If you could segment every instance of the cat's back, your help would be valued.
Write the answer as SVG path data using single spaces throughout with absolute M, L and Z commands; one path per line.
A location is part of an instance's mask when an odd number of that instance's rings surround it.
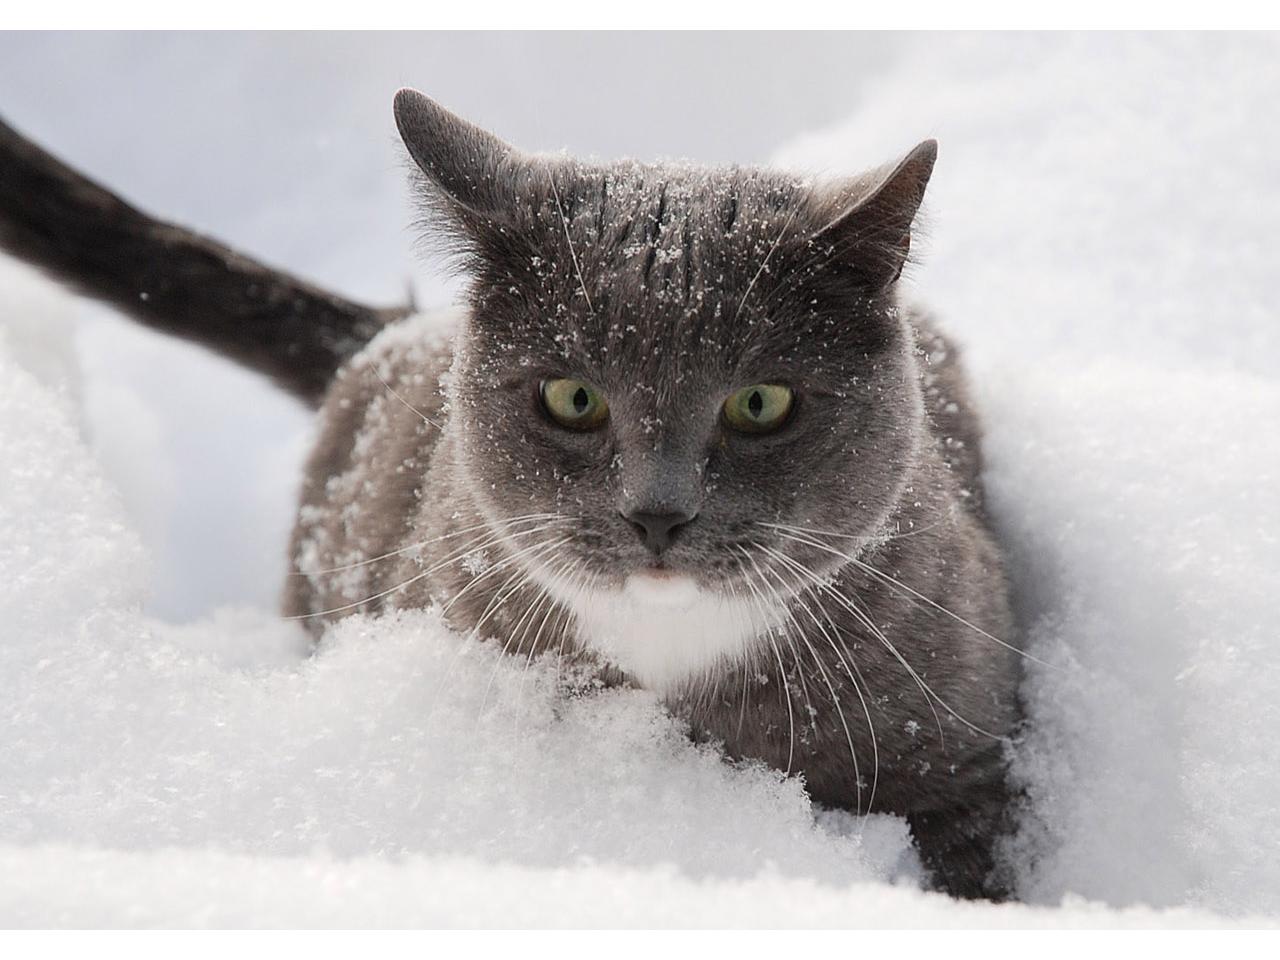
M 383 574 L 395 565 L 373 560 L 404 545 L 408 521 L 422 497 L 447 413 L 443 385 L 453 360 L 453 338 L 463 316 L 457 309 L 414 315 L 386 329 L 339 371 L 328 391 L 320 411 L 317 438 L 304 470 L 299 514 L 290 543 L 291 570 L 283 604 L 287 615 L 307 618 L 317 634 L 328 614 L 354 612 L 387 588 Z
M 982 480 L 982 426 L 973 398 L 968 376 L 959 348 L 939 327 L 931 314 L 921 308 L 910 308 L 908 314 L 916 339 L 924 403 L 930 429 L 942 458 L 956 480 L 957 495 L 980 517 L 984 517 Z

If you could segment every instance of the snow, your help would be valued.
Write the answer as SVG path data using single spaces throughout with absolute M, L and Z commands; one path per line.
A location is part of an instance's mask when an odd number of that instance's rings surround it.
M 57 846 L 28 849 L 0 848 L 0 898 L 10 922 L 31 926 L 406 927 L 734 927 L 881 927 L 898 923 L 918 928 L 989 927 L 994 921 L 1010 927 L 1214 927 L 1227 925 L 1219 916 L 1184 908 L 1157 911 L 1142 906 L 1115 910 L 1073 899 L 1060 909 L 1017 907 L 991 908 L 878 884 L 834 888 L 806 878 L 785 878 L 768 869 L 746 879 L 698 880 L 663 865 L 645 869 L 598 864 L 543 868 L 454 857 L 355 858 L 339 860 L 324 853 L 302 858 L 254 857 L 212 850 L 112 851 Z
M 1269 159 L 1280 139 L 1270 100 L 1280 78 L 1275 37 L 1015 37 L 918 39 L 866 90 L 847 121 L 788 144 L 778 162 L 831 173 L 886 158 L 928 135 L 941 141 L 925 263 L 913 273 L 918 292 L 965 347 L 986 418 L 991 505 L 1009 549 L 1027 638 L 1029 731 L 1015 764 L 1028 804 L 1010 851 L 1026 905 L 964 905 L 922 892 L 903 822 L 813 811 L 799 784 L 693 746 L 646 692 L 604 691 L 455 636 L 430 611 L 344 621 L 311 658 L 299 627 L 244 603 L 178 625 L 157 619 L 147 602 L 167 573 L 145 547 L 184 506 L 181 482 L 114 479 L 169 443 L 138 397 L 112 396 L 76 364 L 77 353 L 111 362 L 106 326 L 75 348 L 76 305 L 25 270 L 0 262 L 0 705 L 0 925 L 1189 925 L 1273 921 L 1280 912 L 1280 705 L 1280 534 L 1280 329 L 1272 290 L 1280 173 Z M 293 477 L 259 467 L 275 504 Z

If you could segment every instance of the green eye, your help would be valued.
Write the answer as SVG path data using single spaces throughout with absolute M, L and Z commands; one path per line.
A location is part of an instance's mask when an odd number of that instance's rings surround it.
M 608 406 L 599 392 L 589 384 L 573 379 L 551 379 L 541 382 L 541 396 L 544 407 L 553 419 L 562 426 L 574 430 L 590 430 L 602 424 L 608 416 Z
M 725 420 L 733 428 L 739 431 L 751 433 L 765 433 L 778 429 L 786 421 L 794 402 L 794 393 L 789 387 L 767 384 L 757 384 L 738 391 L 726 400 L 723 408 Z

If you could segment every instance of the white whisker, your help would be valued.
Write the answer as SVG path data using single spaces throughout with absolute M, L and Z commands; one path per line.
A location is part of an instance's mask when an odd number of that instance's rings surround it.
M 443 432 L 443 427 L 428 417 L 406 400 L 397 392 L 390 385 L 377 368 L 376 361 L 370 365 L 375 375 L 392 396 L 423 421 L 437 430 Z
M 491 529 L 495 524 L 484 521 L 440 536 L 413 543 L 377 556 L 337 566 L 303 571 L 290 571 L 289 576 L 304 576 L 308 577 L 343 572 L 409 553 L 427 546 L 479 530 Z M 552 513 L 530 514 L 500 520 L 496 525 L 508 525 L 535 520 L 560 519 L 566 520 L 573 519 Z
M 790 688 L 780 651 L 772 636 L 768 635 L 768 642 L 773 652 L 782 686 L 782 691 L 788 715 L 789 738 L 788 761 L 783 775 L 790 775 L 794 765 L 795 739 L 795 731 L 794 712 Z M 753 582 L 750 573 L 743 567 L 743 580 L 756 599 L 763 619 L 768 622 L 767 612 L 768 606 Z M 738 551 L 750 560 L 750 556 L 744 548 L 738 546 Z
M 933 600 L 861 560 L 811 536 L 799 536 L 779 530 L 779 534 L 785 538 L 823 550 L 883 580 L 892 587 L 896 587 L 930 606 L 987 639 L 1006 649 L 1042 666 L 1051 667 L 1054 666 L 991 634 Z
M 788 616 L 796 626 L 800 637 L 809 651 L 830 694 L 844 733 L 852 762 L 857 800 L 857 811 L 860 815 L 863 811 L 862 794 L 862 779 L 852 735 L 842 708 L 841 701 L 824 663 L 809 640 L 803 628 L 788 608 Z M 826 634 L 820 622 L 797 593 L 794 599 L 808 614 L 820 631 Z M 766 562 L 764 568 L 785 587 L 786 584 L 772 564 Z M 757 548 L 764 549 L 761 544 L 754 544 Z
M 755 285 L 766 269 L 771 258 L 798 214 L 798 207 L 790 215 L 767 252 L 759 268 L 753 276 L 746 289 L 735 313 L 735 321 L 740 314 Z
M 594 314 L 594 307 L 587 291 L 580 264 L 574 247 L 569 228 L 554 176 L 551 175 L 551 186 L 554 198 L 569 249 L 572 263 L 582 293 L 590 313 Z
M 800 563 L 780 552 L 760 544 L 762 550 L 793 569 L 811 582 L 803 591 L 809 593 L 832 632 L 829 632 L 812 612 L 807 603 L 801 602 L 804 609 L 814 621 L 817 628 L 840 661 L 861 704 L 868 727 L 873 752 L 873 775 L 867 808 L 868 814 L 873 807 L 878 786 L 878 775 L 880 764 L 877 736 L 867 697 L 871 693 L 870 688 L 857 665 L 852 653 L 839 640 L 840 630 L 824 606 L 820 595 L 812 592 L 814 585 L 821 585 L 823 581 L 818 575 Z M 866 697 L 859 685 L 859 681 L 868 688 Z

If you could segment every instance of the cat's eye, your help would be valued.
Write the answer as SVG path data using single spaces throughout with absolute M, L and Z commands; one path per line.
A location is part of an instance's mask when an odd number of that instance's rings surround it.
M 548 379 L 541 382 L 540 392 L 543 405 L 550 416 L 563 427 L 575 430 L 589 430 L 601 425 L 608 416 L 608 407 L 602 395 L 593 387 L 585 382 L 573 379 Z
M 749 433 L 766 433 L 778 429 L 786 422 L 794 403 L 794 392 L 788 387 L 769 384 L 757 384 L 742 389 L 734 393 L 725 401 L 723 409 L 724 418 L 728 425 L 738 431 Z

